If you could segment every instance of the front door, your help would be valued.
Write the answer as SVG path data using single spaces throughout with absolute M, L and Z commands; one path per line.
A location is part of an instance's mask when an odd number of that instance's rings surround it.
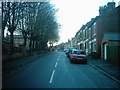
M 105 42 L 104 47 L 104 60 L 107 60 L 107 44 Z

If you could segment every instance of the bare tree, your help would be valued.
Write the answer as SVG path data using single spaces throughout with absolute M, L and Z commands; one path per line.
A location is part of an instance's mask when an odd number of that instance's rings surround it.
M 13 33 L 16 31 L 21 31 L 23 35 L 24 39 L 23 51 L 24 49 L 26 52 L 26 43 L 29 38 L 30 43 L 29 45 L 30 51 L 35 50 L 40 50 L 44 49 L 44 51 L 47 47 L 47 43 L 50 41 L 51 41 L 55 42 L 58 41 L 59 37 L 58 33 L 59 25 L 56 20 L 56 19 L 55 15 L 57 11 L 52 4 L 49 3 L 51 2 L 3 2 L 2 5 L 2 13 L 3 18 L 2 23 L 3 21 L 3 28 L 2 26 L 3 34 L 6 27 L 10 33 L 11 51 L 11 57 L 14 53 L 14 46 L 13 41 L 14 43 L 14 37 Z M 24 52 L 23 54 L 25 54 Z

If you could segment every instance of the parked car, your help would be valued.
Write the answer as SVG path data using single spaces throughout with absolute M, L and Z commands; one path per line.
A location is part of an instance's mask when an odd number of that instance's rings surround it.
M 98 59 L 99 58 L 96 52 L 91 52 L 87 55 L 90 57 L 94 59 Z
M 67 50 L 66 54 L 68 58 L 70 57 L 70 53 L 74 50 L 77 50 L 74 48 L 68 48 L 68 52 Z
M 63 50 L 67 55 L 67 53 L 69 50 L 70 49 L 65 49 Z
M 85 51 L 79 50 L 73 50 L 70 54 L 69 60 L 70 58 L 71 63 L 76 62 L 81 63 L 85 63 L 86 65 L 87 61 L 87 57 Z

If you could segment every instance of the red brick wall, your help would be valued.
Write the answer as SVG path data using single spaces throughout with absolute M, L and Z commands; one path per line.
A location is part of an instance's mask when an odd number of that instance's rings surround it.
M 96 44 L 97 48 L 97 53 L 100 58 L 101 56 L 101 47 L 103 36 L 104 29 L 103 26 L 103 22 L 101 18 L 98 18 L 96 21 L 96 39 L 97 43 L 96 41 L 97 46 Z

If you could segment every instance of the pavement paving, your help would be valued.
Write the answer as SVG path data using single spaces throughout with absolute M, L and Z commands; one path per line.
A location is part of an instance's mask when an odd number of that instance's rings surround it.
M 36 60 L 38 60 L 36 59 L 42 56 L 47 54 L 43 53 L 40 53 L 42 54 L 34 54 L 30 56 L 23 57 L 23 58 L 12 61 L 8 62 L 2 63 L 2 76 L 4 77 L 9 74 L 9 73 L 18 69 L 19 68 L 23 67 L 27 64 L 31 63 Z
M 101 59 L 95 59 L 89 58 L 88 60 L 88 64 L 101 72 L 105 75 L 109 77 L 119 83 L 120 83 L 120 67 L 119 66 L 108 63 L 105 61 Z

